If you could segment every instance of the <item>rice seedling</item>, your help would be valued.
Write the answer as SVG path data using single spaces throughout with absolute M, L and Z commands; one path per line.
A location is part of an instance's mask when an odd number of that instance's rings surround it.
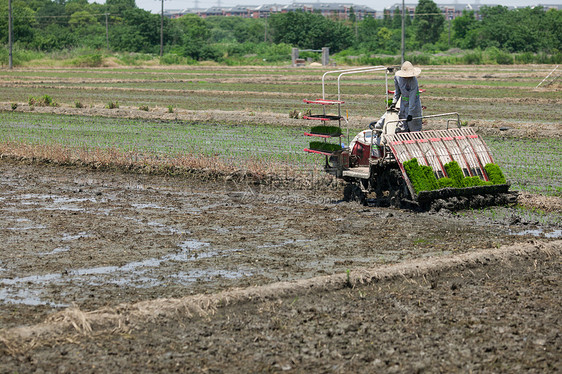
M 336 137 L 341 135 L 342 133 L 341 128 L 337 126 L 329 126 L 322 125 L 318 126 L 315 126 L 311 127 L 310 133 L 315 134 L 330 136 Z
M 465 177 L 460 167 L 456 161 L 452 161 L 444 165 L 448 177 L 437 179 L 433 170 L 430 166 L 419 165 L 417 159 L 415 158 L 403 163 L 404 168 L 409 178 L 413 185 L 416 192 L 427 191 L 448 187 L 457 188 L 462 188 L 486 185 L 495 184 L 505 184 L 506 181 L 499 167 L 494 164 L 486 164 L 485 169 L 490 178 L 489 182 L 482 180 L 477 176 Z
M 110 100 L 117 101 L 123 105 L 133 106 L 139 102 L 146 102 L 156 106 L 200 110 L 210 109 L 237 110 L 248 108 L 256 112 L 288 113 L 303 99 L 318 95 L 320 88 L 318 83 L 323 71 L 271 67 L 263 68 L 194 66 L 187 69 L 164 69 L 160 70 L 116 68 L 99 68 L 94 72 L 83 68 L 61 69 L 42 68 L 39 72 L 33 69 L 18 71 L 17 76 L 11 71 L 0 71 L 0 79 L 13 82 L 8 90 L 0 90 L 0 102 L 25 101 L 30 94 L 37 95 L 47 93 L 62 103 L 72 103 L 76 100 L 105 104 Z M 519 67 L 520 71 L 509 76 L 493 67 L 483 67 L 478 70 L 461 72 L 466 76 L 452 79 L 445 73 L 451 69 L 447 66 L 440 66 L 437 71 L 424 74 L 424 88 L 430 90 L 433 97 L 427 108 L 433 113 L 456 111 L 462 113 L 464 119 L 483 118 L 507 121 L 530 121 L 559 122 L 560 110 L 552 110 L 550 102 L 559 98 L 559 93 L 554 90 L 534 91 L 529 89 L 537 85 L 533 67 Z M 373 105 L 373 82 L 383 77 L 367 74 L 351 78 L 346 78 L 343 93 L 351 115 L 372 116 L 373 110 L 383 109 L 382 94 L 375 97 L 380 106 Z M 327 79 L 326 95 L 337 95 L 335 80 Z M 503 99 L 508 90 L 496 88 L 510 88 L 508 101 L 496 104 L 494 99 Z
M 320 141 L 311 141 L 309 145 L 309 148 L 313 150 L 329 152 L 334 152 L 338 150 L 341 150 L 341 145 L 337 144 L 327 143 Z

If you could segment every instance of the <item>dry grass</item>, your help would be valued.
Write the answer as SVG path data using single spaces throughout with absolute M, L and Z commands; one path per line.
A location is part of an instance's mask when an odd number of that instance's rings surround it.
M 536 209 L 549 213 L 554 212 L 562 212 L 562 197 L 554 196 L 537 195 L 528 193 L 521 193 L 518 198 L 519 204 L 527 208 Z
M 224 160 L 217 156 L 202 154 L 190 154 L 186 153 L 171 155 L 121 151 L 115 148 L 76 148 L 55 144 L 31 144 L 23 142 L 5 142 L 0 144 L 0 158 L 10 158 L 24 161 L 50 163 L 66 166 L 83 166 L 103 170 L 112 170 L 154 175 L 167 175 L 193 177 L 208 181 L 224 180 L 236 183 L 243 182 L 253 185 L 271 186 L 278 188 L 323 190 L 337 182 L 332 176 L 322 173 L 313 178 L 295 168 L 289 168 L 281 163 L 259 161 L 250 159 L 244 160 L 236 160 L 235 164 Z
M 201 173 L 216 177 L 227 176 L 238 174 L 258 179 L 262 178 L 269 172 L 268 165 L 259 164 L 248 160 L 244 165 L 248 171 L 242 173 L 240 169 L 223 161 L 217 157 L 199 154 L 162 155 L 123 151 L 113 148 L 106 149 L 102 148 L 89 149 L 68 147 L 56 144 L 30 144 L 22 142 L 5 142 L 0 144 L 0 157 L 8 157 L 17 159 L 66 165 L 87 166 L 97 169 L 114 169 L 126 171 L 133 171 L 148 174 L 188 174 Z

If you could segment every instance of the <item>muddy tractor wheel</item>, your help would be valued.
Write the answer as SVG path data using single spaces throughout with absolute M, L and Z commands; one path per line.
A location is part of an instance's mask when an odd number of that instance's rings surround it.
M 344 191 L 344 201 L 349 202 L 357 202 L 363 205 L 367 204 L 366 203 L 366 195 L 358 185 L 353 183 L 350 183 L 345 186 Z
M 402 207 L 403 198 L 404 199 L 409 197 L 409 192 L 399 169 L 395 168 L 384 167 L 382 168 L 378 168 L 373 175 L 373 179 L 370 184 L 374 186 L 374 190 L 376 195 L 376 206 L 390 206 L 398 208 Z

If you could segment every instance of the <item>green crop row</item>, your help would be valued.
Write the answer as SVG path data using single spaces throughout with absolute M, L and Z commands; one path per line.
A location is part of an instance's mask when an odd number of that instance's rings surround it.
M 320 169 L 321 158 L 303 152 L 304 127 L 205 124 L 179 121 L 165 122 L 131 119 L 73 116 L 60 116 L 48 114 L 12 112 L 1 112 L 0 117 L 0 141 L 5 142 L 15 141 L 24 143 L 49 145 L 54 144 L 85 149 L 114 149 L 141 154 L 162 154 L 166 156 L 188 154 L 214 155 L 227 163 L 243 168 L 245 164 L 253 163 L 285 165 L 305 169 Z
M 0 113 L 0 141 L 12 141 L 32 144 L 57 145 L 90 149 L 116 149 L 144 154 L 171 155 L 179 154 L 212 155 L 243 170 L 250 163 L 268 165 L 274 163 L 292 168 L 321 171 L 324 165 L 324 157 L 303 152 L 309 139 L 303 135 L 307 127 L 290 127 L 267 125 L 234 125 L 195 123 L 180 121 L 162 121 L 80 116 L 65 116 L 33 112 L 6 111 Z M 562 196 L 562 141 L 556 138 L 530 140 L 486 137 L 486 141 L 494 157 L 494 161 L 516 190 Z M 453 179 L 440 177 L 437 181 L 439 188 L 454 187 Z M 478 183 L 466 177 L 464 183 Z M 355 135 L 360 129 L 351 129 L 350 134 Z

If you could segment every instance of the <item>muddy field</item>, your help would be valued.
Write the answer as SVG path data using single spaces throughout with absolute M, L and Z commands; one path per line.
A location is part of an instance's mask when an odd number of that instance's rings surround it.
M 3 372 L 58 371 L 147 371 L 321 371 L 422 370 L 438 371 L 519 368 L 560 369 L 560 241 L 560 226 L 538 226 L 514 214 L 501 220 L 443 212 L 435 214 L 367 207 L 339 201 L 340 191 L 296 191 L 196 179 L 149 176 L 1 159 L 0 164 L 0 231 L 4 250 L 0 253 L 1 313 L 0 349 L 5 357 L 0 367 Z M 357 279 L 363 271 L 391 264 L 410 264 L 415 260 L 423 278 L 411 275 L 360 286 Z M 432 260 L 479 253 L 492 248 L 490 267 L 462 265 L 430 272 Z M 538 239 L 530 234 L 540 234 L 542 242 L 552 241 L 550 251 L 532 251 L 521 257 L 499 248 L 509 245 L 523 246 Z M 216 300 L 190 309 L 173 303 L 187 298 Z M 256 293 L 224 306 L 234 288 Z M 259 298 L 259 291 L 281 286 L 288 290 L 271 294 L 262 302 L 247 302 Z M 107 317 L 88 323 L 88 315 L 126 315 L 126 324 Z M 137 309 L 140 302 L 146 310 L 163 310 L 138 316 L 126 314 L 128 309 Z M 506 252 L 504 258 L 494 259 L 494 250 Z M 524 347 L 520 361 L 510 361 Z M 304 289 L 298 282 L 310 282 Z
M 312 180 L 257 184 L 238 175 L 226 178 L 205 167 L 175 177 L 128 172 L 125 165 L 108 163 L 103 171 L 84 166 L 100 164 L 54 157 L 63 135 L 79 140 L 80 128 L 66 128 L 53 118 L 84 116 L 102 139 L 92 140 L 103 145 L 104 135 L 114 141 L 119 128 L 100 129 L 100 116 L 127 127 L 116 119 L 140 119 L 165 125 L 186 122 L 258 126 L 265 124 L 298 128 L 304 121 L 288 117 L 290 112 L 307 110 L 301 99 L 319 96 L 320 69 L 223 67 L 88 69 L 34 68 L 0 72 L 0 111 L 17 116 L 0 136 L 6 144 L 40 144 L 21 154 L 7 148 L 0 149 L 0 326 L 0 373 L 155 372 L 367 372 L 561 372 L 562 242 L 560 179 L 552 165 L 560 165 L 560 82 L 534 89 L 553 67 L 545 66 L 424 67 L 423 83 L 426 114 L 459 111 L 468 126 L 499 141 L 524 138 L 520 143 L 506 141 L 502 146 L 522 150 L 498 153 L 525 165 L 517 171 L 521 206 L 456 212 L 416 213 L 405 210 L 370 207 L 341 201 L 343 186 L 323 186 L 311 191 Z M 352 128 L 362 128 L 380 114 L 385 102 L 380 79 L 370 76 L 346 81 L 345 94 Z M 30 105 L 28 98 L 49 94 L 58 105 L 53 107 Z M 121 138 L 116 142 L 138 144 L 140 129 L 135 136 Z M 56 139 L 52 142 L 34 128 L 41 128 Z M 523 148 L 538 138 L 536 148 Z M 120 107 L 108 110 L 108 104 L 119 102 Z M 531 193 L 549 191 L 552 197 Z M 515 166 L 504 160 L 511 173 Z

